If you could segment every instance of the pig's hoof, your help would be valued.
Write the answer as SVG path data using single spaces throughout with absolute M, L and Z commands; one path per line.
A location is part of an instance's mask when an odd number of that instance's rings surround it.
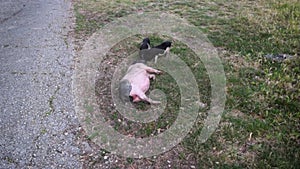
M 162 72 L 160 71 L 156 71 L 156 74 L 162 74 Z

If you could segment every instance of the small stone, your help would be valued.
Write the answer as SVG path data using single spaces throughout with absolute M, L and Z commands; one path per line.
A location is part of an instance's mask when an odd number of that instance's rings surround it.
M 82 142 L 83 147 L 83 151 L 86 153 L 91 153 L 93 151 L 89 144 L 86 142 Z
M 190 168 L 194 169 L 197 168 L 193 165 L 191 165 Z
M 108 158 L 108 156 L 104 156 L 104 160 L 107 160 Z

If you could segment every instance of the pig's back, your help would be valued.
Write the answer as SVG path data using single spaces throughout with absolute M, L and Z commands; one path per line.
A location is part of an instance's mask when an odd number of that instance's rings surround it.
M 134 87 L 132 88 L 136 87 L 145 93 L 149 88 L 150 86 L 150 82 L 148 74 L 145 70 L 143 70 L 136 74 L 136 76 L 129 80 L 133 85 Z
M 131 84 L 134 90 L 138 91 L 136 90 L 138 89 L 144 92 L 145 92 L 149 89 L 150 83 L 149 77 L 147 71 L 145 69 L 138 67 L 132 67 L 127 73 L 124 77 L 123 79 L 127 79 Z

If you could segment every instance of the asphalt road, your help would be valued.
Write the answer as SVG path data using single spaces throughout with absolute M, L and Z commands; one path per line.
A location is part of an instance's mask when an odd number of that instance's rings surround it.
M 76 140 L 79 128 L 79 123 L 74 108 L 74 104 L 71 86 L 72 80 L 74 51 L 72 44 L 72 39 L 68 36 L 68 32 L 72 30 L 73 21 L 71 1 L 63 0 L 0 0 L 0 111 L 0 169 L 13 168 L 81 168 L 80 157 L 81 151 Z

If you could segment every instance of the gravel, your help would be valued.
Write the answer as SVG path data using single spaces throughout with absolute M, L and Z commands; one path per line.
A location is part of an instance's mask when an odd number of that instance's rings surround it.
M 74 104 L 71 86 L 72 80 L 74 51 L 71 38 L 69 34 L 72 30 L 74 19 L 72 12 L 72 6 L 71 2 L 62 0 L 22 0 L 7 1 L 1 0 L 0 5 L 0 114 L 0 168 L 81 168 L 80 156 L 82 152 L 77 138 L 80 127 L 74 108 Z M 85 145 L 87 150 L 90 151 L 88 145 Z

